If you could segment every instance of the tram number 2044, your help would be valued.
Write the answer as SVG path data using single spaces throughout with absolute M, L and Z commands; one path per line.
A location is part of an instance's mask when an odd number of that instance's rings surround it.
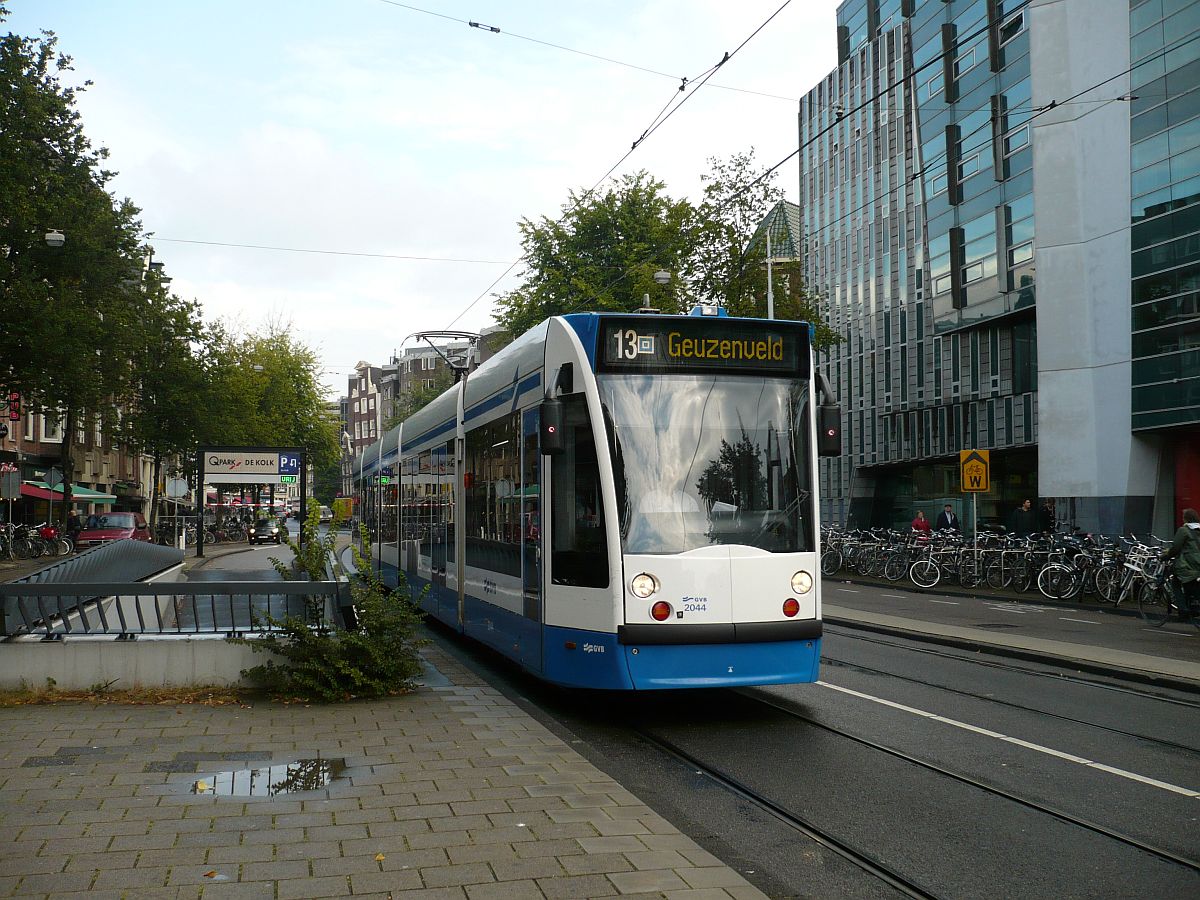
M 705 612 L 707 609 L 707 597 L 682 597 L 683 612 Z

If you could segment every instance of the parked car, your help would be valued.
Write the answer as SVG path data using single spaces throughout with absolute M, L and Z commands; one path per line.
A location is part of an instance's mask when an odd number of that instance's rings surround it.
M 135 512 L 109 512 L 86 517 L 84 530 L 80 531 L 74 542 L 79 548 L 117 540 L 130 539 L 152 543 L 151 531 L 142 514 Z
M 248 529 L 248 540 L 249 544 L 268 543 L 280 544 L 282 540 L 281 531 L 277 520 L 261 518 L 254 521 Z

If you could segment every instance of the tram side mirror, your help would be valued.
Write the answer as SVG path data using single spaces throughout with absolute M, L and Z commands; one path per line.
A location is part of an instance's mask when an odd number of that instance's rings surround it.
M 840 456 L 842 452 L 842 440 L 840 407 L 832 404 L 823 404 L 817 407 L 817 423 L 816 421 L 818 455 L 824 457 L 831 457 Z
M 563 406 L 562 401 L 555 399 L 545 399 L 540 406 L 540 449 L 542 454 L 547 456 L 563 454 L 565 448 L 565 438 L 563 432 Z

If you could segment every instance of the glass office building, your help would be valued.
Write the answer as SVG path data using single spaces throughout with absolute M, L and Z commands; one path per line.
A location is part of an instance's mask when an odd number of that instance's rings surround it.
M 824 297 L 826 318 L 844 339 L 821 360 L 845 410 L 843 456 L 823 464 L 824 515 L 857 525 L 906 525 L 920 508 L 931 516 L 947 501 L 966 511 L 958 480 L 959 450 L 990 450 L 993 489 L 978 499 L 981 520 L 1003 521 L 1023 498 L 1056 497 L 1059 516 L 1096 531 L 1146 530 L 1169 523 L 1188 488 L 1188 456 L 1200 415 L 1196 340 L 1200 319 L 1179 265 L 1197 256 L 1197 207 L 1189 209 L 1187 181 L 1200 174 L 1190 150 L 1183 96 L 1199 83 L 1182 43 L 1200 24 L 1179 19 L 1200 1 L 1151 0 L 1132 9 L 1122 0 L 850 0 L 838 9 L 839 66 L 805 96 L 800 106 L 801 202 L 805 268 L 809 286 Z M 1141 256 L 1150 245 L 1160 285 L 1138 292 L 1151 264 Z M 1136 86 L 1154 84 L 1155 103 L 1130 99 L 1131 75 Z M 1170 298 L 1139 320 L 1138 297 Z M 1164 328 L 1174 334 L 1142 342 L 1139 331 Z M 1133 132 L 1158 143 L 1139 155 Z M 1139 118 L 1161 108 L 1157 130 Z M 1155 57 L 1153 77 L 1134 64 Z M 1158 18 L 1138 12 L 1145 5 L 1157 7 Z M 1153 166 L 1159 180 L 1136 170 Z

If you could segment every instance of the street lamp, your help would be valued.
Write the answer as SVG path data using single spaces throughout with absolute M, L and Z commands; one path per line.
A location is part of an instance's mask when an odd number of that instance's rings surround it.
M 671 275 L 667 270 L 659 269 L 653 275 L 653 280 L 660 286 L 665 286 L 671 281 Z M 643 299 L 643 305 L 639 312 L 644 313 L 658 313 L 659 309 L 652 307 L 649 293 L 645 293 Z
M 65 245 L 65 235 L 60 231 L 56 229 L 52 229 L 44 235 L 44 240 L 48 247 L 57 249 Z

